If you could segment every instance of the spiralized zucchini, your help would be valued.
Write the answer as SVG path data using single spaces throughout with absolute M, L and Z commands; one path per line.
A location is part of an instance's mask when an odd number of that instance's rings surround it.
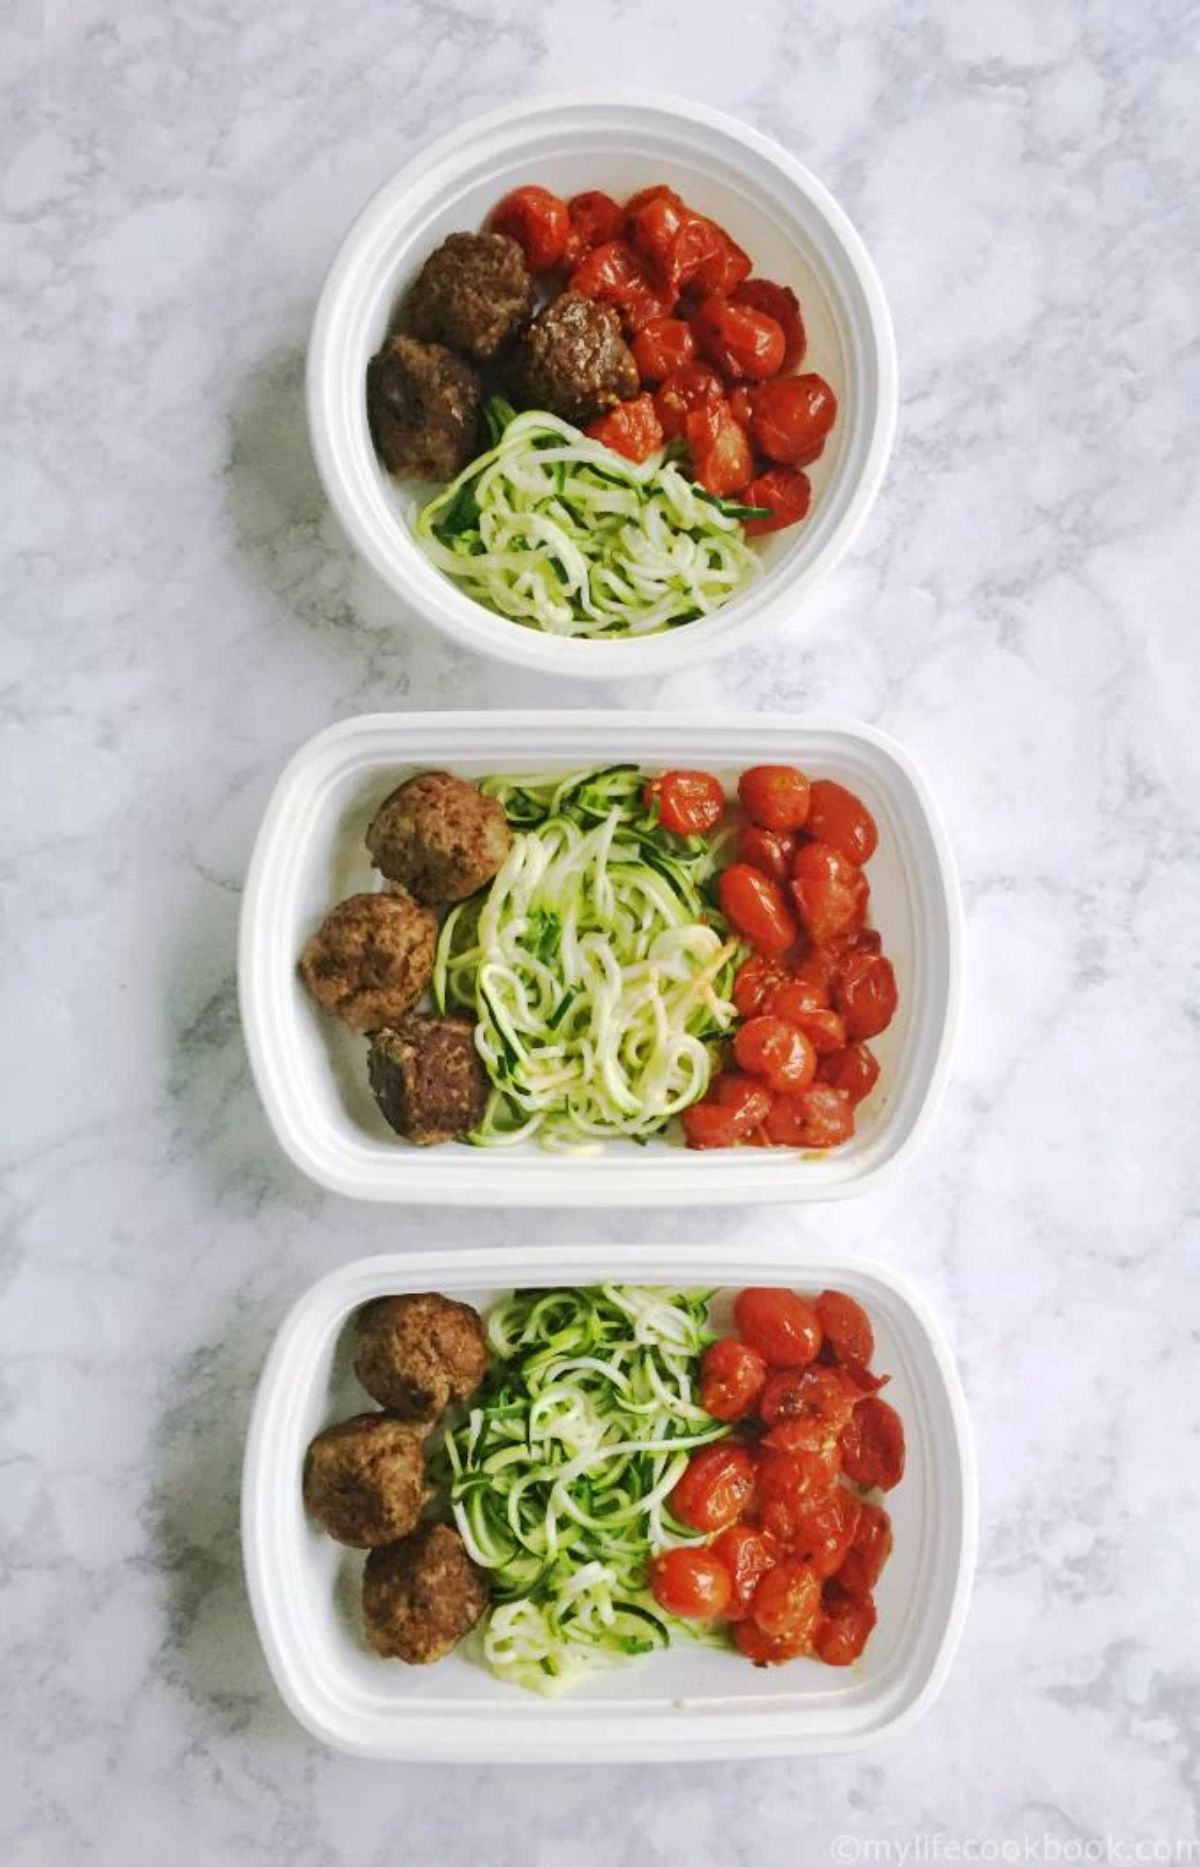
M 482 1659 L 500 1677 L 552 1696 L 596 1670 L 668 1644 L 672 1631 L 697 1629 L 666 1616 L 647 1591 L 647 1566 L 654 1551 L 697 1538 L 672 1520 L 666 1502 L 694 1448 L 728 1433 L 694 1399 L 699 1357 L 711 1337 L 706 1326 L 708 1294 L 606 1285 L 600 1287 L 520 1291 L 501 1301 L 487 1317 L 492 1368 L 465 1422 L 448 1434 L 444 1446 L 454 1518 L 471 1557 L 491 1574 L 492 1600 L 479 1641 Z
M 499 1146 L 533 1137 L 554 1149 L 593 1148 L 608 1138 L 647 1139 L 706 1092 L 714 1064 L 714 1045 L 737 1018 L 730 994 L 739 944 L 729 937 L 709 889 L 722 839 L 682 838 L 665 831 L 642 803 L 645 775 L 631 765 L 596 772 L 483 780 L 481 790 L 501 800 L 516 832 L 510 854 L 487 891 L 454 908 L 442 924 L 432 985 L 439 1010 L 463 1010 L 476 1022 L 475 1041 L 494 1088 L 484 1120 L 468 1138 L 477 1145 Z
M 497 398 L 487 412 L 498 441 L 419 512 L 415 536 L 430 561 L 480 603 L 520 623 L 562 636 L 643 635 L 711 613 L 744 587 L 762 567 L 743 534 L 741 517 L 755 510 L 710 496 L 660 453 L 636 465 L 549 413 L 532 411 L 516 416 Z

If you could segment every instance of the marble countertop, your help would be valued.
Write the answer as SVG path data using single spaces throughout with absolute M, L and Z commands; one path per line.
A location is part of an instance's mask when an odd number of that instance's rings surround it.
M 1007 1858 L 1084 1859 L 1083 1847 L 1195 1836 L 1197 1701 L 1195 1585 L 1196 1297 L 1196 498 L 1196 68 L 1185 8 L 1171 0 L 942 0 L 726 7 L 468 0 L 259 7 L 17 1 L 6 22 L 0 160 L 7 380 L 4 434 L 3 933 L 3 1745 L 0 1854 L 9 1867 L 331 1867 L 413 1859 L 504 1867 L 940 1858 L 949 1844 L 1042 1849 Z M 305 1283 L 355 1254 L 413 1243 L 713 1236 L 712 1215 L 496 1215 L 358 1209 L 304 1183 L 274 1147 L 250 1084 L 235 1008 L 234 945 L 240 886 L 260 810 L 287 754 L 326 722 L 365 709 L 517 703 L 838 710 L 902 736 L 938 789 L 961 862 L 969 925 L 969 994 L 953 1079 L 932 1140 L 892 1190 L 829 1208 L 721 1216 L 731 1247 L 769 1232 L 890 1259 L 919 1277 L 950 1329 L 976 1419 L 984 1509 L 978 1586 L 956 1671 L 935 1710 L 898 1744 L 822 1763 L 513 1772 L 367 1765 L 324 1753 L 290 1721 L 263 1667 L 242 1587 L 237 1522 L 239 1462 L 251 1393 L 272 1331 Z M 899 442 L 880 502 L 856 551 L 783 636 L 723 666 L 608 694 L 484 667 L 401 620 L 340 539 L 309 462 L 301 397 L 303 344 L 323 270 L 353 211 L 421 138 L 505 97 L 618 72 L 728 108 L 783 139 L 835 190 L 867 236 L 893 300 L 904 376 Z

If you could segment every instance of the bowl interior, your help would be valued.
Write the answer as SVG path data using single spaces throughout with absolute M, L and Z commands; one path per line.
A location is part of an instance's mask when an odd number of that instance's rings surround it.
M 786 588 L 795 593 L 877 484 L 890 436 L 891 362 L 879 352 L 882 301 L 855 236 L 833 204 L 808 177 L 809 192 L 769 156 L 709 121 L 646 106 L 615 106 L 533 110 L 526 121 L 465 132 L 396 179 L 368 206 L 335 264 L 318 316 L 310 374 L 314 442 L 327 489 L 352 535 L 394 587 L 489 652 L 520 652 L 510 636 L 535 637 L 560 664 L 564 655 L 599 673 L 614 654 L 652 652 L 651 644 L 718 637 L 749 604 L 758 612 Z M 839 398 L 839 418 L 824 454 L 811 470 L 814 501 L 806 523 L 758 543 L 766 574 L 716 615 L 647 641 L 586 642 L 542 636 L 483 610 L 428 564 L 411 535 L 411 520 L 432 489 L 393 482 L 376 459 L 365 417 L 364 372 L 422 262 L 449 231 L 478 229 L 505 191 L 533 181 L 565 194 L 598 187 L 620 198 L 656 180 L 666 182 L 726 227 L 753 258 L 756 274 L 793 286 L 801 301 L 810 345 L 804 365 L 827 377 Z
M 848 731 L 762 721 L 742 727 L 696 721 L 641 727 L 568 715 L 560 723 L 479 722 L 471 729 L 435 721 L 358 722 L 337 730 L 285 780 L 268 820 L 247 901 L 242 987 L 251 1049 L 267 1108 L 289 1152 L 325 1183 L 370 1197 L 486 1200 L 491 1192 L 522 1201 L 629 1203 L 641 1198 L 709 1202 L 832 1195 L 848 1189 L 894 1157 L 912 1135 L 934 1086 L 946 1042 L 953 991 L 955 936 L 938 843 L 911 776 L 875 743 Z M 740 769 L 769 759 L 842 781 L 861 795 L 879 824 L 880 846 L 869 867 L 872 917 L 896 969 L 900 999 L 897 1017 L 875 1046 L 882 1066 L 879 1084 L 860 1110 L 855 1138 L 829 1155 L 781 1149 L 694 1153 L 663 1137 L 641 1146 L 617 1140 L 588 1155 L 561 1156 L 529 1142 L 500 1149 L 409 1147 L 387 1129 L 366 1084 L 366 1041 L 319 1010 L 295 971 L 299 951 L 336 900 L 380 885 L 365 851 L 364 830 L 382 797 L 412 771 L 441 764 L 470 779 L 502 771 L 569 771 L 631 757 L 655 770 L 675 764 L 712 769 L 733 789 Z
M 878 1624 L 862 1660 L 842 1672 L 805 1659 L 781 1669 L 756 1669 L 736 1654 L 680 1643 L 664 1654 L 607 1671 L 551 1704 L 492 1676 L 462 1650 L 428 1670 L 382 1662 L 365 1644 L 358 1619 L 362 1556 L 339 1548 L 306 1518 L 300 1496 L 300 1474 L 306 1443 L 322 1427 L 372 1405 L 349 1369 L 349 1324 L 353 1308 L 368 1295 L 429 1285 L 376 1268 L 353 1301 L 318 1302 L 264 1382 L 253 1486 L 246 1489 L 248 1558 L 273 1624 L 264 1630 L 273 1664 L 284 1663 L 294 1709 L 345 1740 L 351 1728 L 381 1751 L 404 1742 L 414 1717 L 432 1722 L 452 1716 L 466 1754 L 487 1743 L 501 1714 L 509 1746 L 546 1737 L 569 1747 L 620 1714 L 628 1746 L 723 1729 L 730 1715 L 763 1721 L 760 1738 L 782 1717 L 794 1739 L 828 1745 L 874 1733 L 914 1703 L 934 1675 L 959 1585 L 968 1513 L 953 1405 L 926 1330 L 902 1295 L 861 1267 L 814 1266 L 787 1276 L 794 1287 L 818 1289 L 832 1282 L 867 1304 L 877 1333 L 876 1366 L 893 1376 L 888 1393 L 905 1421 L 908 1457 L 904 1479 L 886 1499 L 896 1545 L 877 1592 Z M 484 1308 L 512 1284 L 472 1282 L 447 1266 L 438 1285 Z M 726 1323 L 732 1291 L 723 1291 L 713 1306 L 718 1326 Z M 641 1280 L 680 1282 L 656 1265 Z M 636 1282 L 622 1266 L 610 1274 Z

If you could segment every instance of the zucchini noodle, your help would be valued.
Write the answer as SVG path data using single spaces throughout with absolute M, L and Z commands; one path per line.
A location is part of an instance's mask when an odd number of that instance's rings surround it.
M 418 513 L 415 534 L 428 559 L 482 604 L 520 623 L 562 636 L 643 635 L 711 613 L 742 589 L 762 567 L 744 537 L 741 518 L 759 510 L 716 498 L 690 481 L 675 463 L 659 453 L 636 465 L 550 413 L 532 411 L 516 416 L 497 398 L 487 408 L 493 434 L 506 422 L 496 443 Z
M 632 765 L 566 776 L 484 779 L 480 789 L 502 801 L 515 832 L 509 856 L 487 890 L 454 908 L 442 925 L 432 986 L 439 1010 L 462 1010 L 475 1020 L 475 1044 L 494 1088 L 483 1121 L 468 1139 L 477 1145 L 504 1146 L 534 1136 L 549 1149 L 593 1148 L 608 1138 L 647 1139 L 706 1092 L 714 1064 L 714 1045 L 737 1019 L 729 996 L 739 943 L 727 936 L 710 888 L 723 838 L 680 837 L 664 830 L 642 801 L 646 776 Z
M 515 1292 L 493 1308 L 486 1323 L 492 1363 L 482 1391 L 464 1422 L 449 1432 L 444 1442 L 453 1515 L 470 1556 L 491 1576 L 492 1602 L 476 1640 L 483 1661 L 497 1676 L 552 1696 L 594 1671 L 668 1644 L 673 1630 L 697 1636 L 695 1625 L 673 1620 L 656 1605 L 646 1586 L 648 1558 L 660 1548 L 700 1539 L 671 1520 L 666 1503 L 694 1448 L 728 1434 L 696 1401 L 698 1358 L 712 1337 L 706 1326 L 708 1294 L 606 1285 Z

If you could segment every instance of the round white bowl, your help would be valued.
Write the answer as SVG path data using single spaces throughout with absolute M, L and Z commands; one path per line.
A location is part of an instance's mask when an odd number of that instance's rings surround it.
M 318 305 L 308 356 L 307 393 L 312 447 L 327 494 L 349 538 L 406 607 L 467 648 L 546 672 L 597 680 L 660 674 L 732 651 L 782 621 L 843 555 L 867 516 L 882 479 L 894 434 L 897 388 L 894 336 L 883 289 L 859 236 L 829 193 L 777 143 L 719 113 L 685 101 L 652 101 L 631 97 L 527 99 L 488 114 L 428 146 L 376 194 L 356 221 L 333 262 Z M 717 614 L 641 639 L 584 640 L 547 634 L 505 619 L 475 602 L 429 564 L 411 534 L 411 518 L 431 489 L 393 483 L 376 458 L 366 420 L 365 372 L 401 297 L 428 255 L 450 231 L 477 229 L 503 193 L 524 182 L 541 183 L 564 195 L 597 187 L 620 197 L 661 180 L 725 226 L 752 257 L 756 274 L 792 285 L 801 299 L 809 341 L 805 365 L 827 377 L 839 398 L 839 417 L 824 455 L 811 471 L 814 501 L 807 522 L 761 541 L 764 574 Z

